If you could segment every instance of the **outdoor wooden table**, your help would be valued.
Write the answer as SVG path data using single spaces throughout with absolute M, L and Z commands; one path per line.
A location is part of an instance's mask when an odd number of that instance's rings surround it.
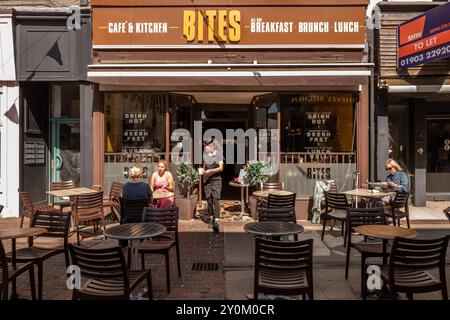
M 235 187 L 239 187 L 241 190 L 241 210 L 239 214 L 238 218 L 242 218 L 242 217 L 245 213 L 245 190 L 249 190 L 248 189 L 249 184 L 243 184 L 230 181 L 229 184 L 230 186 Z
M 174 192 L 158 190 L 155 190 L 152 195 L 154 200 L 168 198 L 175 196 L 175 194 Z
M 261 197 L 266 198 L 270 195 L 268 194 L 281 195 L 289 195 L 293 194 L 292 192 L 285 190 L 260 190 L 253 192 L 253 194 L 256 197 Z
M 47 194 L 49 194 L 56 197 L 71 197 L 84 194 L 95 193 L 99 191 L 96 191 L 96 190 L 84 187 L 81 187 L 77 188 L 72 188 L 68 189 L 58 190 L 47 191 Z
M 355 232 L 365 236 L 373 237 L 382 239 L 383 243 L 383 264 L 387 264 L 387 255 L 386 257 L 387 250 L 387 246 L 388 240 L 392 240 L 396 237 L 411 238 L 416 238 L 419 234 L 414 230 L 406 228 L 396 226 L 388 225 L 379 225 L 373 224 L 375 225 L 365 225 L 359 226 L 355 228 Z
M 104 233 L 105 237 L 120 240 L 125 240 L 129 241 L 129 250 L 131 250 L 131 261 L 128 261 L 131 270 L 139 270 L 139 260 L 138 245 L 141 240 L 148 239 L 162 234 L 166 231 L 166 227 L 160 224 L 156 223 L 128 223 L 115 226 L 107 229 Z M 139 297 L 138 287 L 132 294 L 133 299 Z
M 356 198 L 355 201 L 355 207 L 358 208 L 358 197 L 365 198 L 381 199 L 387 196 L 390 196 L 395 195 L 395 192 L 373 192 L 372 190 L 368 189 L 352 189 L 354 190 L 350 190 L 343 192 L 343 193 L 347 195 L 353 196 Z
M 304 232 L 304 227 L 300 225 L 294 223 L 277 221 L 264 221 L 262 222 L 253 222 L 249 223 L 244 226 L 244 231 L 248 233 L 252 234 L 256 236 L 273 237 L 279 237 L 292 235 L 299 234 Z
M 0 230 L 0 240 L 11 240 L 11 248 L 12 264 L 15 268 L 16 264 L 16 239 L 21 238 L 25 238 L 42 235 L 48 231 L 45 228 L 32 227 L 28 228 L 17 228 L 4 230 Z M 12 290 L 11 299 L 17 299 L 16 285 L 16 281 L 17 280 L 13 279 L 12 284 Z

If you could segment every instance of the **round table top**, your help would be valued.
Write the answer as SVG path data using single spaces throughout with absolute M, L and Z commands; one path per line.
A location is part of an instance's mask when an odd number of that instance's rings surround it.
M 250 185 L 248 184 L 242 184 L 238 182 L 230 181 L 229 184 L 230 186 L 235 187 L 247 187 Z
M 48 231 L 44 228 L 34 227 L 31 227 L 27 228 L 15 228 L 4 230 L 0 230 L 0 240 L 7 240 L 21 238 L 41 235 L 47 232 Z
M 352 189 L 354 190 L 349 190 L 342 193 L 352 196 L 356 196 L 368 198 L 382 198 L 388 196 L 395 195 L 395 192 L 391 192 L 387 191 L 386 192 L 382 191 L 378 192 L 368 189 Z
M 253 195 L 257 197 L 267 197 L 270 195 L 268 194 L 283 195 L 289 195 L 294 194 L 290 191 L 284 190 L 260 190 L 253 192 Z
M 365 225 L 359 226 L 355 228 L 355 232 L 365 236 L 374 237 L 387 240 L 393 240 L 395 237 L 412 238 L 418 237 L 418 233 L 414 230 L 406 228 L 389 225 L 379 225 L 373 224 L 375 225 Z
M 160 199 L 173 197 L 175 195 L 174 192 L 167 191 L 155 190 L 152 195 L 153 199 Z
M 107 229 L 104 233 L 105 237 L 121 240 L 139 240 L 154 237 L 160 235 L 166 231 L 166 227 L 160 224 L 156 223 L 128 223 L 115 226 Z
M 253 222 L 249 223 L 244 226 L 244 231 L 252 234 L 266 236 L 284 236 L 298 234 L 302 233 L 304 231 L 304 227 L 300 225 L 292 223 L 287 222 L 275 221 L 265 221 L 261 222 Z

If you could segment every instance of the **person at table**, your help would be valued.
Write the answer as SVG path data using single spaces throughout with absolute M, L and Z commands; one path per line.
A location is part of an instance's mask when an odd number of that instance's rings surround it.
M 174 180 L 172 175 L 170 171 L 168 171 L 168 164 L 166 160 L 159 160 L 158 167 L 157 171 L 152 174 L 150 181 L 150 186 L 153 191 L 159 190 L 160 191 L 164 191 L 173 192 L 174 188 Z M 156 199 L 156 206 L 159 208 L 168 208 L 173 207 L 174 201 L 174 197 L 168 197 L 170 198 Z
M 129 172 L 129 181 L 123 185 L 122 192 L 122 197 L 125 199 L 148 199 L 150 204 L 152 200 L 152 193 L 149 185 L 142 181 L 143 174 L 143 170 L 138 167 L 132 167 Z
M 401 167 L 396 161 L 392 159 L 388 159 L 385 163 L 385 168 L 388 173 L 386 180 L 389 190 L 395 192 L 407 192 L 409 189 L 409 182 L 407 176 Z
M 224 163 L 222 158 L 222 154 L 218 149 L 213 139 L 212 139 L 205 143 L 205 151 L 203 154 L 203 166 L 204 170 L 203 175 L 203 186 L 207 203 L 207 212 L 210 218 L 209 223 L 214 232 L 219 232 L 219 227 L 218 218 L 220 218 L 220 203 L 222 184 L 221 172 L 224 170 Z

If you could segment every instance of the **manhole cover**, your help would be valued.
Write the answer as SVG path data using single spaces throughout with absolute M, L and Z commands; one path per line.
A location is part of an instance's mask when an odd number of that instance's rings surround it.
M 192 266 L 192 271 L 218 271 L 218 263 L 199 262 L 195 262 Z

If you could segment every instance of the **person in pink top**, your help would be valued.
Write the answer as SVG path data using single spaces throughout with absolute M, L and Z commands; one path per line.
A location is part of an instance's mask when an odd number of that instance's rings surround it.
M 150 182 L 150 186 L 153 191 L 160 190 L 173 192 L 174 188 L 174 180 L 172 175 L 170 171 L 168 171 L 168 164 L 166 160 L 159 160 L 158 167 L 157 171 L 152 174 Z M 159 208 L 166 208 L 173 207 L 174 201 L 174 196 L 169 198 L 165 198 L 156 200 L 156 206 Z

